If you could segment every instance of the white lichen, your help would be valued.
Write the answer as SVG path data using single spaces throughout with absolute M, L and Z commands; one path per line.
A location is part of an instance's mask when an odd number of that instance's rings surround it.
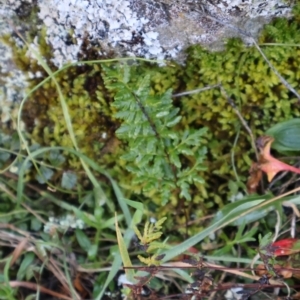
M 109 48 L 121 47 L 126 48 L 127 45 L 132 45 L 132 40 L 136 38 L 137 32 L 143 31 L 143 26 L 150 21 L 145 18 L 140 18 L 130 7 L 130 1 L 123 1 L 110 0 L 100 1 L 50 0 L 39 0 L 39 16 L 44 22 L 47 28 L 47 40 L 54 49 L 54 56 L 53 61 L 59 68 L 63 63 L 77 61 L 77 57 L 83 42 L 85 38 L 95 41 L 99 41 L 106 44 Z M 151 51 L 153 52 L 153 46 L 160 47 L 159 43 L 155 37 L 155 33 L 151 33 L 148 37 L 146 32 L 147 44 L 140 45 L 135 54 L 137 55 L 141 54 L 150 55 Z
M 54 232 L 52 231 L 66 232 L 69 228 L 74 229 L 79 228 L 77 229 L 82 229 L 85 227 L 85 223 L 80 219 L 79 219 L 73 215 L 67 215 L 60 217 L 49 217 L 49 221 L 44 225 L 44 232 L 49 233 Z
M 222 10 L 230 14 L 234 11 L 239 13 L 239 14 L 253 18 L 260 16 L 266 16 L 270 17 L 275 16 L 286 15 L 290 12 L 290 8 L 288 4 L 283 1 L 273 0 L 224 0 L 219 2 L 215 5 Z
M 27 86 L 26 75 L 15 66 L 13 60 L 13 56 L 11 48 L 5 44 L 1 40 L 0 43 L 0 113 L 0 126 L 6 123 L 11 120 L 12 116 L 16 114 L 16 109 L 15 104 L 20 102 L 24 98 L 25 94 L 25 90 Z M 11 35 L 14 29 L 11 22 L 13 17 L 13 11 L 10 9 L 18 6 L 16 3 L 12 3 L 6 2 L 2 4 L 0 0 L 0 31 L 1 35 Z M 16 43 L 20 44 L 20 39 L 16 39 Z M 14 127 L 15 123 L 10 126 Z

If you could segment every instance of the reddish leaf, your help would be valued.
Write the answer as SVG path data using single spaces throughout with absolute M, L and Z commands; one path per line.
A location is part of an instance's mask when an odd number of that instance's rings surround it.
M 288 171 L 300 174 L 300 169 L 296 168 L 281 161 L 273 157 L 270 152 L 271 145 L 275 138 L 268 136 L 261 136 L 257 141 L 258 147 L 260 151 L 259 157 L 259 161 L 257 163 L 253 163 L 250 170 L 250 176 L 247 183 L 247 188 L 249 193 L 253 193 L 256 192 L 257 187 L 261 178 L 261 172 L 266 173 L 269 183 L 273 179 L 278 172 L 284 171 Z
M 266 173 L 268 177 L 268 181 L 270 182 L 278 172 L 283 171 L 289 171 L 300 174 L 300 169 L 294 167 L 282 162 L 279 160 L 273 157 L 270 153 L 271 144 L 273 143 L 274 139 L 274 138 L 268 136 L 264 136 L 260 138 L 263 146 L 260 156 L 260 160 L 259 162 L 261 170 Z
M 289 239 L 285 239 L 277 241 L 273 243 L 272 243 L 271 247 L 275 257 L 282 256 L 291 255 L 300 252 L 300 240 L 295 238 L 287 238 Z

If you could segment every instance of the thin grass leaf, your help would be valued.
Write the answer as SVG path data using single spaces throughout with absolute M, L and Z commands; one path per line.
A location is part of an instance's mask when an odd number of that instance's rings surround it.
M 76 237 L 78 242 L 82 249 L 83 249 L 87 252 L 88 252 L 91 246 L 91 242 L 89 238 L 87 236 L 82 230 L 78 229 L 76 229 L 75 232 Z
M 282 153 L 291 152 L 300 152 L 300 118 L 295 118 L 284 122 L 278 123 L 266 131 L 266 135 L 274 137 L 274 141 L 271 147 Z
M 136 209 L 132 218 L 132 224 L 139 224 L 141 222 L 144 211 L 144 206 L 141 202 L 133 201 L 128 199 L 124 199 L 125 202 L 130 206 Z
M 97 296 L 95 299 L 96 300 L 101 300 L 110 282 L 114 279 L 122 264 L 122 261 L 121 256 L 116 254 L 115 257 L 115 258 L 112 264 L 111 269 L 103 286 L 102 290 Z M 128 247 L 129 243 L 129 241 L 133 238 L 134 234 L 133 230 L 129 228 L 125 231 L 124 235 L 124 239 L 126 247 Z
M 116 230 L 117 238 L 120 254 L 121 255 L 124 267 L 132 267 L 132 265 L 127 248 L 126 244 L 125 243 L 121 232 L 119 228 L 117 218 L 117 214 L 115 214 L 115 226 Z M 125 269 L 125 271 L 127 278 L 130 282 L 134 282 L 134 270 L 132 269 Z
M 17 280 L 22 280 L 26 274 L 28 270 L 28 268 L 32 265 L 35 258 L 35 254 L 33 252 L 29 252 L 25 254 L 23 259 L 18 269 L 17 276 Z M 29 279 L 27 278 L 26 278 L 27 280 Z
M 300 190 L 300 188 L 295 189 L 281 195 L 267 200 L 255 201 L 245 205 L 242 210 L 242 207 L 238 207 L 234 209 L 222 218 L 215 223 L 205 229 L 199 233 L 191 237 L 182 243 L 178 245 L 171 249 L 164 252 L 165 256 L 161 262 L 166 262 L 188 250 L 189 248 L 194 246 L 200 242 L 205 238 L 211 234 L 240 219 L 245 217 L 245 215 L 260 209 L 272 206 L 274 206 L 276 202 L 280 201 L 284 201 L 285 197 L 296 192 Z

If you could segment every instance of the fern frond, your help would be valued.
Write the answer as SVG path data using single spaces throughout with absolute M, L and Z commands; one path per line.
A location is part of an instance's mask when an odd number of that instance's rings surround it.
M 154 265 L 156 266 L 160 264 L 159 261 L 155 260 L 155 257 L 154 256 L 148 257 L 147 258 L 140 255 L 138 255 L 138 259 L 143 263 L 148 266 L 152 266 Z
M 133 229 L 139 240 L 142 241 L 143 239 L 143 238 L 140 231 L 139 230 L 136 226 L 133 226 Z
M 155 223 L 155 226 L 156 230 L 161 230 L 162 229 L 162 225 L 167 219 L 167 217 L 164 217 L 162 218 Z
M 117 111 L 115 117 L 121 119 L 123 123 L 116 132 L 119 138 L 125 140 L 128 145 L 128 152 L 120 158 L 127 161 L 126 169 L 134 174 L 133 184 L 141 185 L 145 193 L 156 191 L 160 196 L 164 205 L 173 193 L 179 191 L 179 196 L 191 200 L 190 185 L 204 180 L 198 175 L 204 168 L 202 163 L 206 153 L 206 148 L 202 146 L 203 137 L 206 132 L 205 128 L 195 131 L 190 130 L 178 131 L 173 129 L 181 120 L 179 113 L 179 108 L 174 107 L 172 99 L 172 92 L 171 88 L 160 95 L 154 94 L 151 89 L 151 73 L 141 75 L 136 67 L 130 67 L 125 64 L 113 64 L 109 65 L 103 65 L 103 78 L 106 88 L 114 93 L 114 101 L 113 105 Z M 187 161 L 193 161 L 193 166 L 185 166 L 186 157 L 194 157 Z
M 151 256 L 146 258 L 147 257 L 144 257 L 140 255 L 138 255 L 138 258 L 140 261 L 148 266 L 159 266 L 161 264 L 160 260 L 160 256 L 159 254 L 155 254 Z

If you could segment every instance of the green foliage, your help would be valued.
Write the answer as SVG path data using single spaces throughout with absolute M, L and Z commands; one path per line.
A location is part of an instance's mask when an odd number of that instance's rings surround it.
M 259 246 L 261 249 L 266 247 L 267 246 L 271 244 L 272 240 L 272 233 L 271 232 L 267 233 L 267 234 L 263 236 L 260 233 L 259 238 Z
M 280 152 L 284 153 L 299 152 L 300 150 L 300 120 L 299 118 L 295 118 L 293 119 L 279 123 L 274 126 L 270 128 L 266 131 L 266 135 L 269 135 L 275 138 L 274 142 L 272 144 L 272 148 L 273 148 Z
M 262 201 L 266 200 L 271 198 L 272 196 L 270 193 L 269 195 L 265 195 L 261 196 L 254 195 L 246 196 L 239 200 L 232 203 L 229 203 L 226 205 L 216 213 L 214 218 L 212 219 L 211 224 L 217 223 L 217 222 L 228 215 L 234 210 L 241 207 L 248 208 L 259 203 Z M 233 224 L 240 227 L 243 223 L 243 222 L 250 223 L 263 218 L 269 213 L 269 208 L 265 208 L 267 209 L 262 209 L 253 213 L 250 213 L 246 215 L 243 219 L 244 220 L 239 220 Z
M 35 177 L 38 182 L 38 183 L 43 184 L 50 180 L 54 173 L 55 172 L 51 169 L 47 167 L 41 166 L 40 170 L 39 168 L 40 173 L 35 176 L 37 177 Z
M 135 225 L 134 230 L 140 242 L 139 248 L 143 249 L 147 253 L 149 254 L 154 252 L 154 254 L 147 257 L 142 256 L 138 255 L 139 260 L 143 263 L 149 266 L 154 265 L 160 265 L 161 259 L 164 257 L 159 254 L 159 250 L 168 248 L 165 244 L 157 241 L 163 233 L 161 230 L 162 228 L 162 224 L 166 221 L 167 217 L 161 219 L 154 223 L 146 222 L 144 228 L 143 235 Z
M 221 256 L 226 254 L 230 254 L 233 256 L 238 256 L 238 253 L 236 248 L 235 247 L 239 246 L 248 250 L 249 250 L 249 246 L 248 248 L 246 243 L 256 241 L 254 237 L 259 228 L 255 227 L 252 227 L 252 229 L 247 230 L 245 220 L 239 228 L 238 226 L 238 230 L 233 238 L 232 234 L 233 236 L 233 230 L 229 236 L 226 235 L 225 231 L 221 232 L 219 238 L 218 236 L 218 240 L 223 240 L 224 246 L 217 250 L 212 254 L 215 256 Z M 251 255 L 255 255 L 253 249 Z
M 162 234 L 162 232 L 158 231 L 162 229 L 162 224 L 166 221 L 167 217 L 163 218 L 154 223 L 149 223 L 151 222 L 147 221 L 144 228 L 143 234 L 143 236 L 135 225 L 134 230 L 138 238 L 142 244 L 143 245 L 149 247 L 148 243 L 149 244 L 153 241 L 160 238 Z
M 71 190 L 73 189 L 76 183 L 77 179 L 77 177 L 75 173 L 67 172 L 63 172 L 61 185 L 63 189 Z
M 182 120 L 178 109 L 173 106 L 171 89 L 161 94 L 153 94 L 150 84 L 151 80 L 151 72 L 142 76 L 134 69 L 124 65 L 114 65 L 110 67 L 102 66 L 105 72 L 103 76 L 106 87 L 115 93 L 113 105 L 116 109 L 115 117 L 124 121 L 117 131 L 118 137 L 128 143 L 126 153 L 121 158 L 126 161 L 126 167 L 134 176 L 133 184 L 142 185 L 144 194 L 150 193 L 160 198 L 163 205 L 170 200 L 172 192 L 179 188 L 179 196 L 191 201 L 190 187 L 194 182 L 204 183 L 203 177 L 199 176 L 199 171 L 204 171 L 203 161 L 207 150 L 203 145 L 203 137 L 206 132 L 205 128 L 197 130 L 189 129 L 177 131 L 175 126 Z
M 300 115 L 298 107 L 299 101 L 281 82 L 277 76 L 271 70 L 255 47 L 247 47 L 239 40 L 233 39 L 227 42 L 226 50 L 221 52 L 210 52 L 198 46 L 192 46 L 188 51 L 187 61 L 182 78 L 186 84 L 183 90 L 190 90 L 222 83 L 226 92 L 236 105 L 240 113 L 248 124 L 255 137 L 262 135 L 272 125 Z M 209 135 L 207 143 L 209 161 L 207 170 L 203 176 L 206 181 L 204 195 L 207 194 L 207 201 L 211 200 L 220 207 L 225 203 L 221 195 L 228 194 L 228 186 L 227 182 L 235 177 L 234 170 L 236 170 L 240 181 L 246 181 L 251 161 L 254 156 L 251 146 L 249 134 L 240 125 L 240 120 L 220 90 L 216 88 L 188 96 L 182 97 L 182 107 L 181 114 L 190 128 L 205 126 L 209 129 Z M 292 87 L 299 86 L 300 73 L 298 67 L 300 63 L 299 37 L 300 23 L 297 15 L 293 20 L 278 19 L 266 26 L 259 40 L 261 49 L 273 65 Z M 241 131 L 234 149 L 233 146 L 237 132 L 241 127 Z M 230 160 L 230 152 L 234 157 L 234 169 Z M 283 43 L 278 45 L 268 45 L 263 43 Z

